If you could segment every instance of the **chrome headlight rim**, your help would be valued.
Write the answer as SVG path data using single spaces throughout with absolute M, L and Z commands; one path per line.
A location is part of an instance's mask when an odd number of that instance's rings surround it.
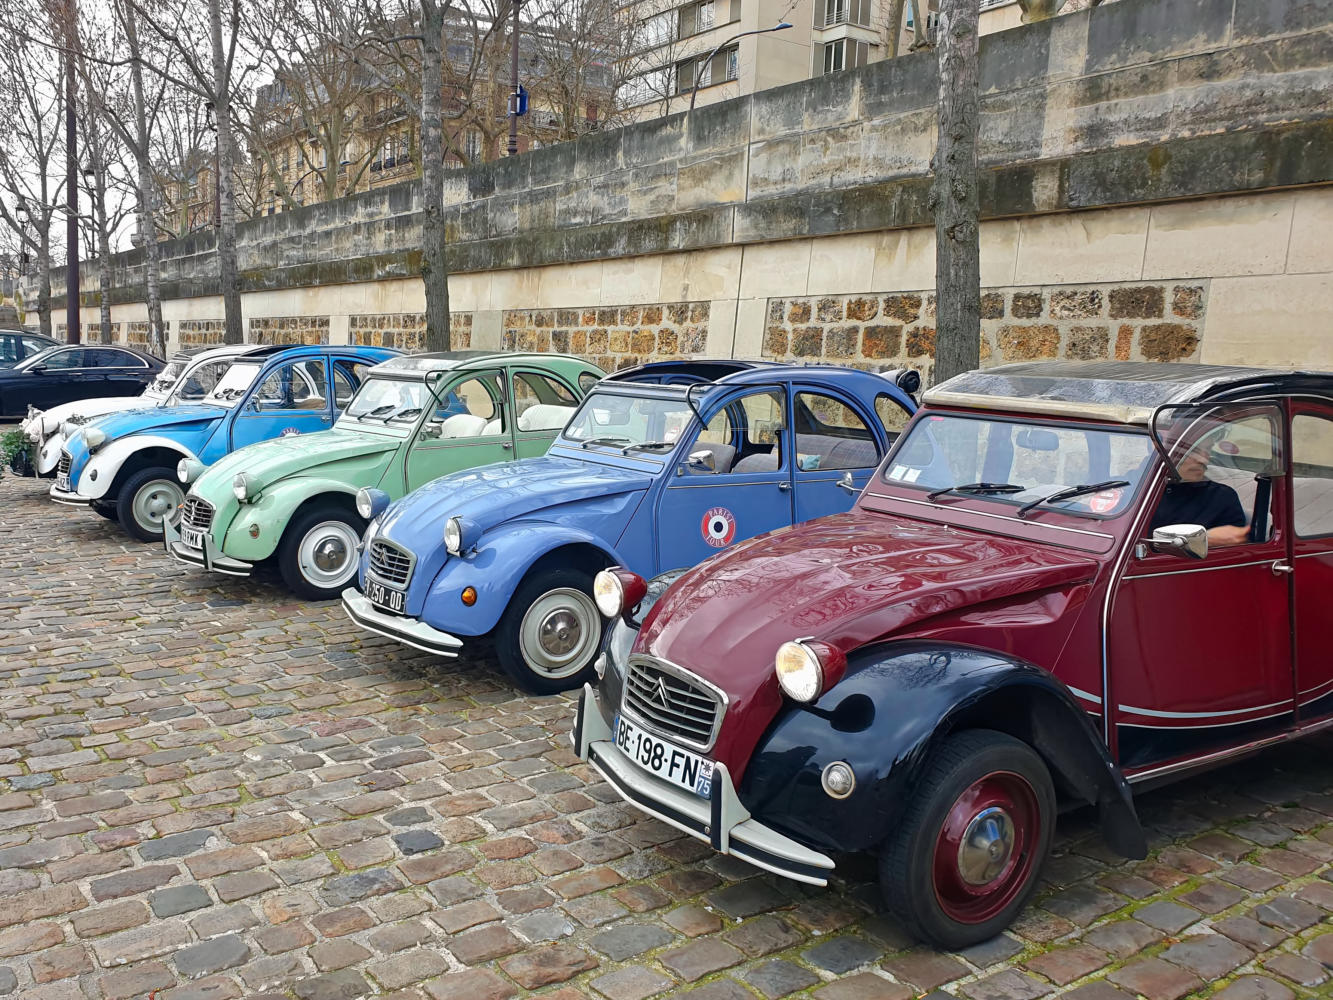
M 178 463 L 176 471 L 178 480 L 183 484 L 188 485 L 194 482 L 202 473 L 204 466 L 194 458 L 184 457 Z
M 824 675 L 823 666 L 814 650 L 802 640 L 784 642 L 779 648 L 775 657 L 775 670 L 780 686 L 785 694 L 796 702 L 811 703 L 818 699 L 824 689 Z
M 446 520 L 443 533 L 444 544 L 447 552 L 453 556 L 461 556 L 463 551 L 464 537 L 464 526 L 461 516 L 452 516 Z
M 387 508 L 390 502 L 390 496 L 382 490 L 368 487 L 361 487 L 355 495 L 355 507 L 359 516 L 368 522 L 376 520 Z
M 597 573 L 594 579 L 593 592 L 594 601 L 602 615 L 610 620 L 620 615 L 624 606 L 624 584 L 616 574 L 605 569 Z
M 240 503 L 244 504 L 252 502 L 250 477 L 244 473 L 238 473 L 233 479 L 232 488 L 233 494 Z

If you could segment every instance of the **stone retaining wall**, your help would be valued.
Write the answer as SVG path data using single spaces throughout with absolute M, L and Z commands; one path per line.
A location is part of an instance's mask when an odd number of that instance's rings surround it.
M 180 320 L 177 325 L 180 347 L 184 349 L 220 345 L 224 342 L 225 330 L 225 321 L 221 319 L 210 319 L 206 320 Z M 145 336 L 148 324 L 143 324 Z
M 409 352 L 421 352 L 424 348 L 425 314 L 421 312 L 406 313 L 353 314 L 349 318 L 349 342 L 355 345 L 393 347 Z M 472 314 L 467 312 L 450 312 L 451 350 L 466 350 L 472 346 Z
M 1145 283 L 994 288 L 982 290 L 982 365 L 1049 358 L 1165 361 L 1198 360 L 1208 295 L 1208 281 L 1181 283 Z M 917 368 L 928 378 L 933 362 L 935 334 L 935 294 L 925 291 L 770 298 L 762 356 L 769 359 L 828 362 L 880 369 L 908 366 Z
M 147 321 L 130 321 L 125 324 L 126 334 L 126 344 L 147 349 L 149 343 L 150 325 Z M 171 334 L 171 323 L 164 320 L 164 335 L 169 341 Z M 182 341 L 181 347 L 190 346 Z
M 622 306 L 591 306 L 578 309 L 506 310 L 503 314 L 503 349 L 508 350 L 579 354 L 609 372 L 647 362 L 700 355 L 706 351 L 711 303 L 704 301 Z
M 258 317 L 249 319 L 246 341 L 250 343 L 272 345 L 290 344 L 313 345 L 327 345 L 330 341 L 330 318 L 326 316 L 297 316 L 293 317 Z

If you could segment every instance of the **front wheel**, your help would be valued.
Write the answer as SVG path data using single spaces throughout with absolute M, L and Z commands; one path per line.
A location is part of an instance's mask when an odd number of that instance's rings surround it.
M 942 949 L 957 950 L 990 939 L 1007 927 L 1030 898 L 1051 845 L 1055 816 L 1055 795 L 1050 775 L 1040 756 L 1028 745 L 1006 734 L 987 730 L 970 730 L 948 737 L 931 759 L 880 859 L 880 884 L 887 904 L 917 936 Z
M 284 535 L 278 551 L 279 568 L 285 583 L 297 595 L 310 600 L 325 600 L 337 597 L 356 575 L 358 561 L 358 546 L 365 528 L 365 522 L 355 514 L 336 504 L 321 503 L 304 510 L 293 519 Z
M 163 521 L 184 501 L 184 492 L 176 477 L 175 470 L 162 467 L 150 467 L 139 471 L 130 476 L 121 487 L 116 500 L 116 515 L 122 526 L 132 537 L 145 542 L 161 542 L 163 535 Z
M 603 619 L 592 597 L 592 576 L 580 570 L 562 569 L 530 574 L 515 592 L 494 633 L 495 651 L 500 664 L 513 680 L 528 691 L 539 694 L 553 693 L 578 687 L 591 677 L 593 662 L 599 650 L 604 629 Z

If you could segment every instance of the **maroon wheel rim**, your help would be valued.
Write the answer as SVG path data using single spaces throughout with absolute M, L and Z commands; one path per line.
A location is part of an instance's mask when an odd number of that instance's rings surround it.
M 953 802 L 937 836 L 932 863 L 932 874 L 937 901 L 950 919 L 967 924 L 984 923 L 1003 911 L 1023 890 L 1033 873 L 1041 830 L 1041 812 L 1036 792 L 1027 780 L 1014 772 L 992 772 L 975 781 Z

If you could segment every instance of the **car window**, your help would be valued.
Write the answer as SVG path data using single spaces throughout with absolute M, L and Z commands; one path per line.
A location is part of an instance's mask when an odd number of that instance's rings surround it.
M 876 413 L 887 434 L 889 444 L 895 442 L 907 425 L 911 418 L 911 414 L 896 400 L 892 396 L 882 393 L 877 396 L 875 400 Z
M 696 457 L 701 450 L 711 453 L 714 474 L 775 471 L 783 466 L 782 441 L 786 410 L 783 394 L 772 390 L 761 390 L 732 401 L 710 419 L 708 426 L 702 430 L 686 452 Z M 689 465 L 691 472 L 702 473 L 710 470 L 700 467 L 697 458 Z
M 591 391 L 592 387 L 600 381 L 601 376 L 595 374 L 590 372 L 583 372 L 578 377 L 578 382 L 581 389 L 586 393 Z
M 879 452 L 872 432 L 859 415 L 842 401 L 822 393 L 800 392 L 795 395 L 796 467 L 798 472 L 866 468 L 878 465 Z
M 112 348 L 90 348 L 85 350 L 85 365 L 100 367 L 134 367 L 139 368 L 146 367 L 142 359 L 130 353 Z
M 513 375 L 512 384 L 514 410 L 518 431 L 558 430 L 564 427 L 576 409 L 577 400 L 569 389 L 545 374 L 533 372 L 518 372 Z
M 634 396 L 612 391 L 594 390 L 585 400 L 563 432 L 563 439 L 588 447 L 595 446 L 630 452 L 640 449 L 647 455 L 659 455 L 673 447 L 695 418 L 683 395 L 664 398 L 656 396 Z
M 53 345 L 49 342 L 35 338 L 24 337 L 23 340 L 24 347 L 28 356 L 39 352 Z
M 1333 421 L 1326 418 L 1297 413 L 1292 422 L 1292 480 L 1294 523 L 1296 534 L 1302 538 L 1333 534 Z
M 53 351 L 42 359 L 42 363 L 49 369 L 56 370 L 62 370 L 85 367 L 84 359 L 85 351 L 81 348 L 70 348 L 62 350 Z
M 196 402 L 202 400 L 216 388 L 224 374 L 231 365 L 231 359 L 221 359 L 197 365 L 182 379 L 171 384 L 171 402 Z
M 426 437 L 445 439 L 469 438 L 501 434 L 506 432 L 504 408 L 500 405 L 502 372 L 488 372 L 452 385 L 436 397 L 434 415 L 422 428 L 421 434 Z
M 261 410 L 320 410 L 325 408 L 327 397 L 325 381 L 325 369 L 323 361 L 307 361 L 288 362 L 273 369 L 265 378 L 251 398 L 251 406 Z
M 19 338 L 11 337 L 0 337 L 0 360 L 11 363 L 21 360 L 23 356 L 22 344 Z
M 334 380 L 335 406 L 339 411 L 344 410 L 355 394 L 356 388 L 364 379 L 364 374 L 370 366 L 344 360 L 337 360 L 333 366 Z

